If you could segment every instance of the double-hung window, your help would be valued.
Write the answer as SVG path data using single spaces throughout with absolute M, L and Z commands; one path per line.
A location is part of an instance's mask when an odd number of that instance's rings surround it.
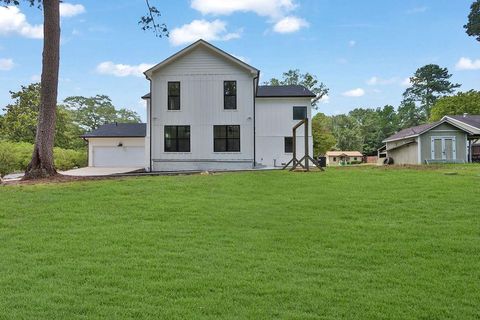
M 224 81 L 224 109 L 227 110 L 236 110 L 237 108 L 237 85 L 236 81 Z
M 240 125 L 214 125 L 214 152 L 240 152 Z
M 168 110 L 180 110 L 180 82 L 168 82 Z
M 190 126 L 164 126 L 164 152 L 190 152 Z
M 293 120 L 303 120 L 307 118 L 307 107 L 305 106 L 294 106 L 293 109 Z
M 293 153 L 293 137 L 284 137 L 284 152 L 287 153 Z

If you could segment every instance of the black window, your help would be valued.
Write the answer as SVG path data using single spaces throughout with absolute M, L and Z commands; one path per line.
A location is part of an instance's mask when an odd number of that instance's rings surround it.
M 284 140 L 284 147 L 285 153 L 293 153 L 293 137 L 285 137 Z
M 237 98 L 236 81 L 224 81 L 224 109 L 237 109 Z
M 214 128 L 214 152 L 240 152 L 240 125 L 215 125 Z
M 293 120 L 303 120 L 307 118 L 307 107 L 301 106 L 294 106 L 293 109 Z
M 333 157 L 333 161 L 336 162 L 337 160 L 337 158 L 335 157 Z
M 190 126 L 165 126 L 165 130 L 164 149 L 165 152 L 190 152 Z
M 168 82 L 168 110 L 180 110 L 180 82 Z

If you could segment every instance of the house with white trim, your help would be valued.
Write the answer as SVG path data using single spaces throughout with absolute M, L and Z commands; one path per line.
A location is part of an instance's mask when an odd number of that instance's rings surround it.
M 400 131 L 384 140 L 387 156 L 395 164 L 417 164 L 440 163 L 463 163 L 472 162 L 476 156 L 474 152 L 474 146 L 480 139 L 480 115 L 466 115 L 446 116 L 439 121 L 425 124 L 405 129 Z
M 142 167 L 149 171 L 221 170 L 249 169 L 263 167 L 280 167 L 292 158 L 292 127 L 305 118 L 312 119 L 311 102 L 316 95 L 304 87 L 299 85 L 281 86 L 260 86 L 260 71 L 244 62 L 203 40 L 199 40 L 144 72 L 150 84 L 150 92 L 142 97 L 146 101 L 147 113 L 147 124 L 108 124 L 83 136 L 89 143 L 89 167 Z M 297 137 L 297 153 L 304 153 L 304 130 L 299 130 Z M 312 157 L 313 143 L 311 132 L 311 121 L 309 121 L 309 152 Z

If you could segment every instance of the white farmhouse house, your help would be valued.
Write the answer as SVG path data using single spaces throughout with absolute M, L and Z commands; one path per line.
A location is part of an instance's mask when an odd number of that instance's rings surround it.
M 145 75 L 150 82 L 150 92 L 144 96 L 147 106 L 147 124 L 109 124 L 83 136 L 89 143 L 89 166 L 120 167 L 143 167 L 148 171 L 214 170 L 247 169 L 262 167 L 280 167 L 292 158 L 292 127 L 306 117 L 311 119 L 311 101 L 316 95 L 302 86 L 259 86 L 260 71 L 203 40 L 199 40 L 146 71 Z M 304 153 L 304 129 L 298 131 L 297 152 Z M 312 157 L 311 120 L 309 122 L 309 152 Z

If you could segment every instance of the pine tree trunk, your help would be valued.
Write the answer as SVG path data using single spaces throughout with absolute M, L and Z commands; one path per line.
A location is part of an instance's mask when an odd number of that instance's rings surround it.
M 43 0 L 44 26 L 44 41 L 42 61 L 41 90 L 41 102 L 37 125 L 37 129 L 34 149 L 31 161 L 27 168 L 25 175 L 25 179 L 32 179 L 48 177 L 57 174 L 54 165 L 53 151 L 55 132 L 56 112 L 59 70 L 60 23 L 59 6 L 59 0 Z

